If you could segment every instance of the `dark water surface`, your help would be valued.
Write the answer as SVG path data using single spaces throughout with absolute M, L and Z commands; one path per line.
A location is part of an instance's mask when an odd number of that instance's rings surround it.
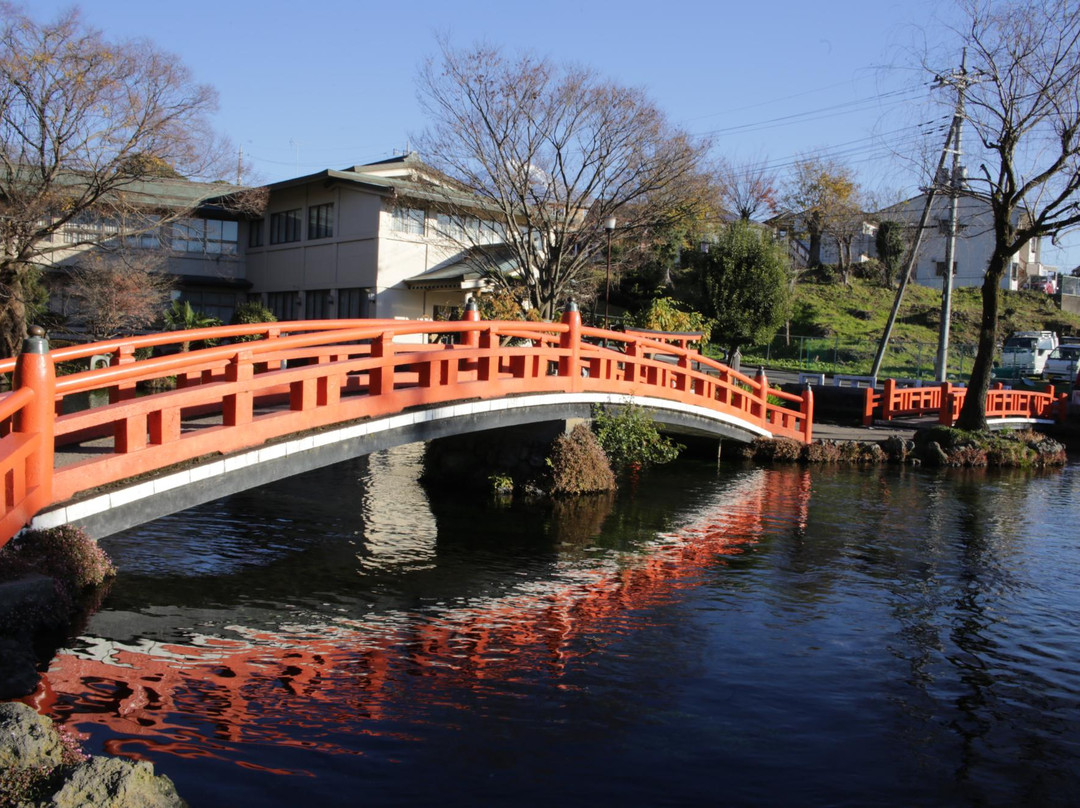
M 1080 792 L 1080 465 L 1044 475 L 878 469 L 712 466 L 688 461 L 653 474 L 615 498 L 548 506 L 507 505 L 428 497 L 417 481 L 420 449 L 396 449 L 202 507 L 102 541 L 123 571 L 78 640 L 53 660 L 41 705 L 88 737 L 89 750 L 152 760 L 194 807 L 323 805 L 1078 805 Z

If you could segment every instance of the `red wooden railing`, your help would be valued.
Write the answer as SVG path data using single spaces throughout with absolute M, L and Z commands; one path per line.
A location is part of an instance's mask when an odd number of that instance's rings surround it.
M 811 441 L 813 401 L 808 389 L 801 397 L 770 388 L 763 373 L 753 379 L 688 349 L 637 335 L 584 327 L 576 309 L 557 322 L 480 321 L 474 311 L 465 321 L 329 320 L 220 327 L 109 341 L 20 356 L 14 392 L 0 402 L 0 426 L 7 424 L 0 446 L 0 469 L 5 481 L 0 547 L 44 506 L 69 500 L 77 494 L 205 456 L 230 453 L 284 437 L 350 421 L 386 416 L 416 407 L 460 401 L 554 392 L 595 392 L 659 398 L 726 414 L 773 435 Z M 53 448 L 96 440 L 95 454 L 53 469 Z M 108 354 L 110 366 L 52 377 L 55 364 Z M 139 349 L 204 343 L 209 340 L 229 343 L 139 360 Z M 107 403 L 65 413 L 65 401 L 74 395 L 108 391 Z M 136 397 L 136 387 L 175 377 L 176 389 Z M 16 360 L 0 361 L 0 373 L 16 370 Z M 192 423 L 197 417 L 214 417 L 213 422 Z
M 877 421 L 891 421 L 897 418 L 937 414 L 940 425 L 951 426 L 958 419 L 968 389 L 945 383 L 928 387 L 900 387 L 894 379 L 886 379 L 881 391 L 867 389 L 865 394 L 863 418 L 864 425 L 870 425 Z M 987 419 L 1001 419 L 1014 418 L 1020 421 L 1064 421 L 1067 416 L 1068 394 L 1057 394 L 1052 386 L 1043 392 L 1006 389 L 999 383 L 987 393 L 986 413 Z

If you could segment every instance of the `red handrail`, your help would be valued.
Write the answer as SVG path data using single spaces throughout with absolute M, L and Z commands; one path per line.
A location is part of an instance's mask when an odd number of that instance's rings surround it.
M 880 392 L 870 389 L 866 390 L 863 417 L 863 425 L 871 425 L 876 420 L 891 421 L 897 418 L 937 414 L 940 425 L 951 426 L 956 422 L 968 390 L 948 383 L 925 387 L 899 387 L 894 379 L 886 379 Z M 1051 385 L 1045 392 L 1007 389 L 1000 383 L 987 392 L 986 415 L 988 419 L 1014 418 L 1020 420 L 1064 421 L 1067 416 L 1067 394 L 1057 394 Z
M 658 398 L 723 414 L 769 434 L 810 442 L 812 434 L 812 398 L 770 388 L 763 373 L 752 379 L 692 350 L 638 335 L 583 327 L 578 312 L 570 311 L 561 322 L 346 320 L 228 326 L 102 342 L 40 355 L 50 372 L 57 361 L 108 354 L 110 365 L 60 377 L 28 399 L 21 384 L 1 402 L 0 422 L 14 424 L 13 415 L 36 402 L 46 402 L 47 425 L 23 418 L 9 445 L 0 445 L 9 464 L 3 467 L 17 489 L 32 477 L 20 471 L 17 457 L 34 455 L 37 478 L 47 478 L 49 497 L 25 498 L 29 505 L 17 506 L 5 497 L 0 546 L 36 512 L 52 502 L 63 502 L 84 491 L 216 453 L 228 453 L 330 425 L 393 414 L 412 407 L 540 393 L 587 392 Z M 138 348 L 252 335 L 260 339 L 223 344 L 164 356 L 135 359 Z M 53 470 L 52 447 L 101 439 L 101 452 Z M 65 412 L 64 401 L 73 395 L 108 392 L 107 401 L 76 412 Z M 176 389 L 136 397 L 136 386 L 174 377 Z M 215 417 L 198 428 L 181 428 L 199 415 Z

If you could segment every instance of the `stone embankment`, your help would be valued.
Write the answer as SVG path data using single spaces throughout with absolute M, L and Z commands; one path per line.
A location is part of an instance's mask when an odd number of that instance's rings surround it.
M 186 808 L 186 802 L 179 797 L 171 780 L 162 775 L 155 775 L 151 763 L 103 757 L 92 757 L 83 753 L 76 739 L 25 704 L 12 702 L 0 705 L 0 805 L 16 808 L 87 808 L 94 805 L 103 808 Z
M 742 457 L 758 461 L 780 461 L 819 464 L 837 463 L 868 464 L 894 463 L 940 467 L 988 467 L 1043 468 L 1063 466 L 1066 461 L 1066 446 L 1048 436 L 1032 430 L 980 433 L 970 433 L 946 427 L 933 427 L 915 431 L 910 438 L 894 434 L 882 440 L 825 439 L 806 444 L 786 439 L 758 439 L 741 450 Z
M 8 579 L 0 583 L 0 700 L 20 698 L 34 692 L 39 683 L 38 652 L 63 640 L 77 615 L 92 607 L 95 599 L 104 595 L 104 584 L 115 572 L 113 564 L 90 537 L 75 528 L 66 527 L 48 531 L 30 531 L 0 548 L 0 575 Z M 150 763 L 86 755 L 75 737 L 27 705 L 14 701 L 0 704 L 0 806 L 18 808 L 176 808 L 186 805 L 168 778 L 155 775 Z

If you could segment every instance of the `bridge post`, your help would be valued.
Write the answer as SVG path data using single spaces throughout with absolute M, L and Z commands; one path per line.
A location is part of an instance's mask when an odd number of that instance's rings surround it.
M 805 443 L 809 444 L 812 440 L 813 414 L 814 416 L 814 399 L 812 387 L 810 385 L 806 385 L 803 392 L 803 438 Z
M 44 329 L 39 326 L 30 326 L 28 337 L 23 342 L 22 351 L 17 359 L 14 382 L 15 389 L 26 387 L 33 390 L 34 397 L 31 403 L 17 413 L 13 427 L 16 432 L 40 435 L 41 442 L 32 459 L 27 464 L 26 487 L 27 491 L 38 488 L 45 503 L 51 499 L 54 461 L 54 429 L 55 371 Z
M 896 380 L 890 377 L 884 381 L 883 386 L 881 404 L 881 416 L 883 421 L 890 422 L 893 418 L 896 390 Z
M 383 332 L 376 338 L 372 339 L 370 356 L 374 359 L 390 360 L 382 363 L 369 371 L 368 392 L 370 396 L 377 396 L 392 393 L 394 385 L 394 367 L 393 363 L 394 347 L 391 333 Z
M 467 322 L 479 322 L 481 318 L 478 305 L 474 299 L 470 298 L 467 303 L 461 319 Z M 466 332 L 464 336 L 464 344 L 470 348 L 475 348 L 479 347 L 480 341 L 480 335 L 478 329 L 473 329 Z
M 763 367 L 759 367 L 758 371 L 755 377 L 755 381 L 760 385 L 759 392 L 760 405 L 761 409 L 760 416 L 763 422 L 768 422 L 768 399 L 769 389 L 767 377 Z
M 568 330 L 560 335 L 560 349 L 570 351 L 570 355 L 559 357 L 559 375 L 568 379 L 567 392 L 580 392 L 582 387 L 580 370 L 581 342 L 581 330 L 582 324 L 580 311 L 577 303 L 571 299 L 562 316 L 562 323 L 570 326 Z
M 251 423 L 253 419 L 253 392 L 248 388 L 223 396 L 223 423 L 227 426 L 236 426 Z M 253 352 L 249 349 L 237 350 L 226 369 L 225 377 L 227 382 L 240 383 L 249 382 L 254 376 Z
M 136 398 L 136 386 L 134 382 L 127 382 L 115 385 L 109 389 L 110 404 L 130 400 Z M 110 366 L 122 366 L 136 362 L 134 346 L 127 344 L 121 344 L 110 358 Z

